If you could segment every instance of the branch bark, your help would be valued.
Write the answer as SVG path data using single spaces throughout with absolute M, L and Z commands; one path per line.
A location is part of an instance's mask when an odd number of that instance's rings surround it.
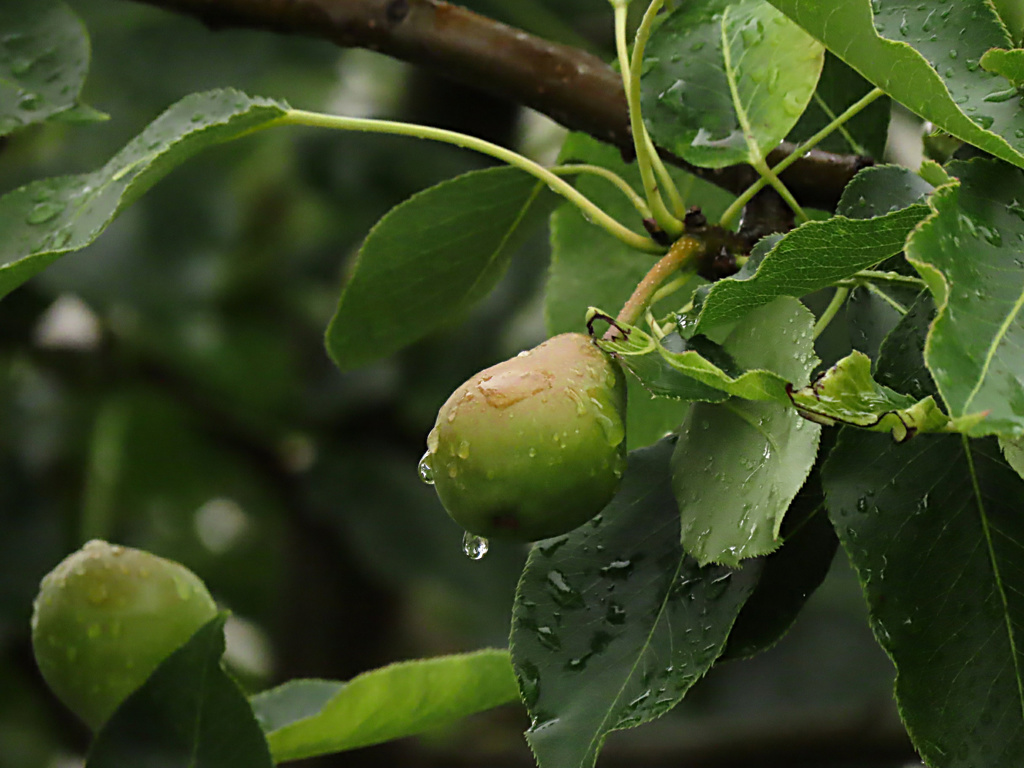
M 211 28 L 251 28 L 327 39 L 343 47 L 363 47 L 403 60 L 507 98 L 543 113 L 572 130 L 582 131 L 619 147 L 625 154 L 632 154 L 632 142 L 625 99 L 620 76 L 600 59 L 579 49 L 548 41 L 441 0 L 135 0 L 197 18 Z M 815 150 L 791 165 L 782 178 L 802 205 L 826 209 L 834 208 L 848 180 L 871 160 L 857 156 L 836 155 Z M 739 193 L 756 179 L 756 171 L 745 165 L 712 170 L 696 168 L 664 152 L 670 161 L 732 192 Z M 792 145 L 781 145 L 769 155 L 769 164 L 777 163 L 793 149 Z

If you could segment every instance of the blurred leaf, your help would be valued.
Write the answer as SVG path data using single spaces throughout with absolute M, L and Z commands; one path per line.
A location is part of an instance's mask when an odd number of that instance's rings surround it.
M 526 736 L 541 768 L 591 768 L 609 731 L 638 725 L 669 711 L 710 667 L 721 652 L 736 616 L 755 584 L 760 566 L 753 562 L 736 571 L 721 566 L 699 567 L 679 546 L 678 514 L 672 497 L 668 466 L 673 441 L 667 440 L 631 454 L 620 491 L 600 516 L 569 534 L 535 544 L 521 579 L 514 612 L 511 646 L 521 692 L 533 721 Z
M 1024 435 L 1024 360 L 1018 352 L 1024 343 L 1024 260 L 1019 249 L 1024 238 L 1024 203 L 1020 194 L 1024 186 L 1024 172 L 993 160 L 976 160 L 952 165 L 951 171 L 961 179 L 937 190 L 930 202 L 932 212 L 907 241 L 907 259 L 917 268 L 934 297 L 938 311 L 924 356 L 952 419 L 973 422 L 968 434 L 975 436 L 995 434 Z
M 676 371 L 686 376 L 678 381 L 667 379 L 659 364 L 643 367 L 656 375 L 667 396 L 667 386 L 677 386 L 683 395 L 693 390 L 690 379 L 733 396 L 756 401 L 772 401 L 789 406 L 788 387 L 806 382 L 817 361 L 814 355 L 811 331 L 814 316 L 796 300 L 782 296 L 772 303 L 749 312 L 741 322 L 725 329 L 716 339 L 725 354 L 716 354 L 709 360 L 694 348 L 675 353 L 666 347 L 664 341 L 656 339 L 636 327 L 618 323 L 628 336 L 612 340 L 598 339 L 599 346 L 625 361 L 638 356 L 659 356 Z M 631 361 L 624 364 L 634 367 L 638 365 Z M 705 345 L 703 351 L 714 348 Z
M 682 548 L 702 564 L 710 562 L 736 565 L 743 559 L 769 553 L 779 547 L 779 536 L 785 512 L 805 481 L 816 458 L 820 427 L 805 420 L 786 402 L 745 402 L 735 400 L 718 405 L 695 404 L 681 427 L 672 460 L 673 488 L 682 518 Z M 723 347 L 743 367 L 767 369 L 791 381 L 806 381 L 816 364 L 811 331 L 814 322 L 812 314 L 795 299 L 781 299 L 749 315 L 723 342 Z M 767 344 L 764 335 L 773 336 L 774 344 Z
M 79 105 L 77 100 L 89 66 L 89 40 L 82 22 L 69 7 L 59 0 L 4 0 L 0 13 L 0 89 L 0 136 L 22 127 L 61 115 L 69 118 Z M 89 108 L 78 108 L 77 115 L 89 115 Z
M 386 214 L 367 236 L 327 331 L 326 342 L 330 355 L 342 370 L 355 368 L 392 353 L 452 320 L 488 293 L 502 276 L 514 251 L 514 246 L 537 217 L 547 215 L 556 202 L 555 195 L 533 177 L 510 166 L 471 172 L 418 193 Z
M 1008 80 L 1013 87 L 1018 89 L 1024 86 L 1024 49 L 1008 50 L 995 48 L 988 50 L 982 57 L 980 61 L 982 67 L 988 71 L 1000 75 Z
M 1011 439 L 1000 438 L 999 441 L 1005 459 L 1010 466 L 1024 479 L 1024 438 Z
M 823 69 L 814 96 L 797 124 L 787 136 L 788 140 L 799 143 L 809 138 L 832 122 L 835 118 L 862 98 L 872 89 L 872 85 L 832 53 L 826 53 Z M 886 98 L 879 98 L 841 126 L 817 145 L 818 149 L 840 153 L 863 153 L 874 158 L 882 158 L 886 147 L 891 109 L 891 104 Z
M 979 60 L 988 49 L 1008 46 L 1010 41 L 991 4 L 983 0 L 961 0 L 938 10 L 933 4 L 885 3 L 856 0 L 840 3 L 819 3 L 806 0 L 770 0 L 773 4 L 871 82 L 912 111 L 951 134 L 1013 164 L 1024 165 L 1024 110 L 1020 110 L 1020 99 L 1006 93 L 1006 83 L 1001 78 L 980 68 Z
M 335 683 L 338 690 L 318 708 L 317 704 L 331 690 L 327 681 L 295 681 L 252 698 L 253 707 L 261 718 L 267 717 L 263 712 L 274 713 L 265 722 L 267 737 L 275 762 L 280 762 L 347 750 L 417 734 L 453 723 L 469 715 L 516 700 L 518 695 L 507 651 L 484 650 L 473 653 L 398 663 L 360 675 L 346 683 Z
M 716 168 L 743 162 L 758 163 L 788 134 L 803 113 L 815 89 L 823 64 L 824 48 L 768 4 L 758 0 L 705 0 L 699 3 L 686 3 L 670 14 L 652 34 L 644 56 L 643 107 L 653 140 L 696 166 Z
M 224 647 L 223 627 L 227 614 L 222 614 L 198 630 L 191 640 L 166 659 L 140 688 L 126 699 L 98 734 L 90 750 L 86 768 L 197 768 L 204 766 L 223 768 L 270 768 L 273 764 L 265 739 L 241 690 L 219 665 Z
M 939 408 L 931 396 L 921 400 L 897 392 L 876 382 L 871 375 L 871 360 L 863 353 L 856 350 L 829 369 L 808 386 L 791 393 L 794 406 L 805 417 L 822 424 L 833 426 L 838 423 L 851 425 L 876 432 L 889 432 L 897 443 L 920 433 L 949 431 L 949 419 Z
M 237 91 L 227 89 L 188 96 L 169 108 L 101 169 L 91 173 L 35 181 L 0 198 L 0 230 L 6 234 L 0 245 L 0 299 L 11 291 L 67 253 L 83 248 L 93 242 L 118 214 L 175 167 L 208 146 L 232 140 L 265 126 L 287 110 L 283 104 L 266 99 L 249 97 Z

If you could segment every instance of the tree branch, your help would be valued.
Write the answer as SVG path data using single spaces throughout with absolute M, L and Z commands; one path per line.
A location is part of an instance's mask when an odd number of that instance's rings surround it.
M 242 27 L 328 39 L 340 46 L 368 48 L 510 99 L 543 113 L 572 130 L 582 131 L 631 153 L 633 147 L 621 77 L 600 59 L 584 51 L 542 39 L 441 0 L 135 0 L 197 18 L 211 28 Z M 871 160 L 857 156 L 842 156 L 815 150 L 792 165 L 782 178 L 802 205 L 832 210 L 850 178 Z M 666 153 L 670 161 L 736 194 L 758 178 L 748 165 L 713 170 L 696 168 Z M 768 156 L 772 166 L 792 151 L 792 145 L 781 145 Z

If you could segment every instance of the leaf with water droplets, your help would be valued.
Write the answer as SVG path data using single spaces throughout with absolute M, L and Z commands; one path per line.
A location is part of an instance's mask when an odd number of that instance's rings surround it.
M 1007 83 L 1003 78 L 980 67 L 980 59 L 991 48 L 1006 48 L 1013 45 L 989 0 L 958 0 L 941 4 L 900 2 L 889 0 L 848 0 L 844 2 L 821 2 L 809 0 L 769 0 L 775 6 L 885 93 L 943 130 L 1013 164 L 1024 166 L 1024 114 L 1019 96 L 1003 98 Z
M 287 106 L 271 100 L 249 97 L 237 91 L 229 89 L 190 95 L 168 109 L 99 170 L 89 173 L 36 181 L 0 197 L 0 230 L 4 235 L 0 242 L 0 299 L 66 253 L 81 249 L 93 242 L 119 213 L 147 189 L 187 159 L 207 147 L 243 136 L 285 114 Z
M 0 136 L 22 127 L 61 116 L 71 116 L 77 118 L 105 119 L 105 115 L 86 108 L 79 108 L 78 99 L 89 65 L 89 41 L 83 24 L 76 14 L 60 0 L 5 0 L 0 6 Z
M 695 404 L 679 429 L 679 439 L 672 457 L 673 486 L 681 517 L 681 536 L 684 549 L 703 564 L 711 562 L 734 565 L 743 559 L 773 552 L 780 544 L 780 529 L 787 509 L 806 479 L 817 454 L 820 426 L 805 420 L 786 402 L 745 402 L 734 400 L 718 405 Z M 785 298 L 752 313 L 724 340 L 723 345 L 742 366 L 770 371 L 793 382 L 806 382 L 816 363 L 811 332 L 814 320 L 810 312 L 794 299 Z M 763 331 L 773 335 L 772 345 L 759 337 Z
M 694 164 L 703 167 L 722 167 L 736 163 L 761 161 L 797 123 L 813 94 L 823 65 L 823 47 L 762 0 L 714 0 L 710 2 L 680 4 L 652 34 L 645 56 L 645 72 L 642 80 L 644 112 L 654 141 Z
M 1019 354 L 1024 341 L 1024 171 L 989 158 L 951 164 L 949 171 L 960 179 L 938 189 L 930 201 L 932 212 L 908 240 L 907 258 L 920 273 L 935 299 L 938 312 L 925 349 L 925 361 L 935 380 L 951 419 L 962 422 L 971 436 L 995 435 L 1024 436 L 1024 358 Z
M 508 654 L 505 650 L 488 649 L 475 652 L 398 663 L 364 673 L 347 682 L 296 680 L 257 695 L 250 700 L 264 730 L 275 762 L 282 762 L 354 749 L 451 725 L 468 716 L 516 700 L 517 690 Z
M 900 252 L 910 232 L 927 213 L 927 206 L 919 200 L 931 190 L 930 185 L 905 169 L 883 167 L 864 171 L 851 182 L 840 203 L 839 214 L 823 221 L 810 221 L 790 232 L 777 243 L 761 262 L 753 275 L 739 275 L 719 281 L 698 293 L 694 333 L 708 333 L 717 326 L 733 322 L 748 312 L 783 295 L 799 297 L 831 285 Z M 893 190 L 883 195 L 878 189 Z
M 513 615 L 512 656 L 523 699 L 534 722 L 526 736 L 541 768 L 591 768 L 608 732 L 641 724 L 670 710 L 721 654 L 731 626 L 757 580 L 760 565 L 751 562 L 738 571 L 719 566 L 700 568 L 679 546 L 678 521 L 668 470 L 672 441 L 667 440 L 631 454 L 620 491 L 599 518 L 564 536 L 535 544 L 521 579 Z
M 993 439 L 970 440 L 960 435 L 925 435 L 900 445 L 880 434 L 845 427 L 822 473 L 829 515 L 861 582 L 875 635 L 894 663 L 897 672 L 896 695 L 908 733 L 925 761 L 936 768 L 1017 768 L 1024 753 L 1024 654 L 1024 569 L 1024 517 L 1019 512 L 1024 499 L 1024 482 L 1004 462 Z M 934 393 L 921 353 L 931 315 L 926 301 L 911 309 L 883 346 L 877 375 L 884 384 L 921 396 Z

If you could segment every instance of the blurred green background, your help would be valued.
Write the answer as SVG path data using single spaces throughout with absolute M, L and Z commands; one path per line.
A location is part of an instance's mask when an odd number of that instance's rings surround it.
M 295 677 L 345 678 L 391 661 L 506 644 L 510 607 L 526 548 L 499 544 L 479 563 L 461 554 L 461 534 L 415 471 L 438 405 L 470 374 L 544 338 L 541 298 L 548 258 L 545 231 L 533 233 L 497 290 L 469 315 L 392 359 L 354 373 L 338 374 L 323 351 L 322 337 L 352 255 L 380 215 L 418 190 L 490 161 L 453 148 L 398 138 L 281 129 L 208 151 L 159 184 L 86 250 L 69 256 L 0 303 L 0 768 L 69 768 L 82 765 L 89 733 L 44 689 L 28 647 L 31 603 L 41 576 L 85 541 L 98 536 L 174 558 L 196 571 L 235 617 L 228 627 L 229 662 L 252 691 Z M 308 109 L 397 118 L 456 128 L 550 159 L 558 149 L 560 130 L 518 108 L 365 51 L 343 51 L 323 42 L 242 31 L 211 32 L 193 20 L 118 0 L 73 1 L 92 38 L 93 62 L 83 99 L 113 118 L 92 126 L 47 125 L 16 133 L 0 149 L 0 194 L 34 178 L 95 169 L 166 107 L 189 92 L 230 85 Z M 858 587 L 841 559 L 788 638 L 755 661 L 729 663 L 714 671 L 675 712 L 644 728 L 612 736 L 600 766 L 899 766 L 915 764 L 891 701 L 891 667 L 867 631 Z M 510 706 L 472 719 L 458 729 L 305 763 L 314 766 L 531 766 L 522 710 Z M 602 0 L 477 0 L 471 7 L 526 28 L 609 56 L 610 11 Z

